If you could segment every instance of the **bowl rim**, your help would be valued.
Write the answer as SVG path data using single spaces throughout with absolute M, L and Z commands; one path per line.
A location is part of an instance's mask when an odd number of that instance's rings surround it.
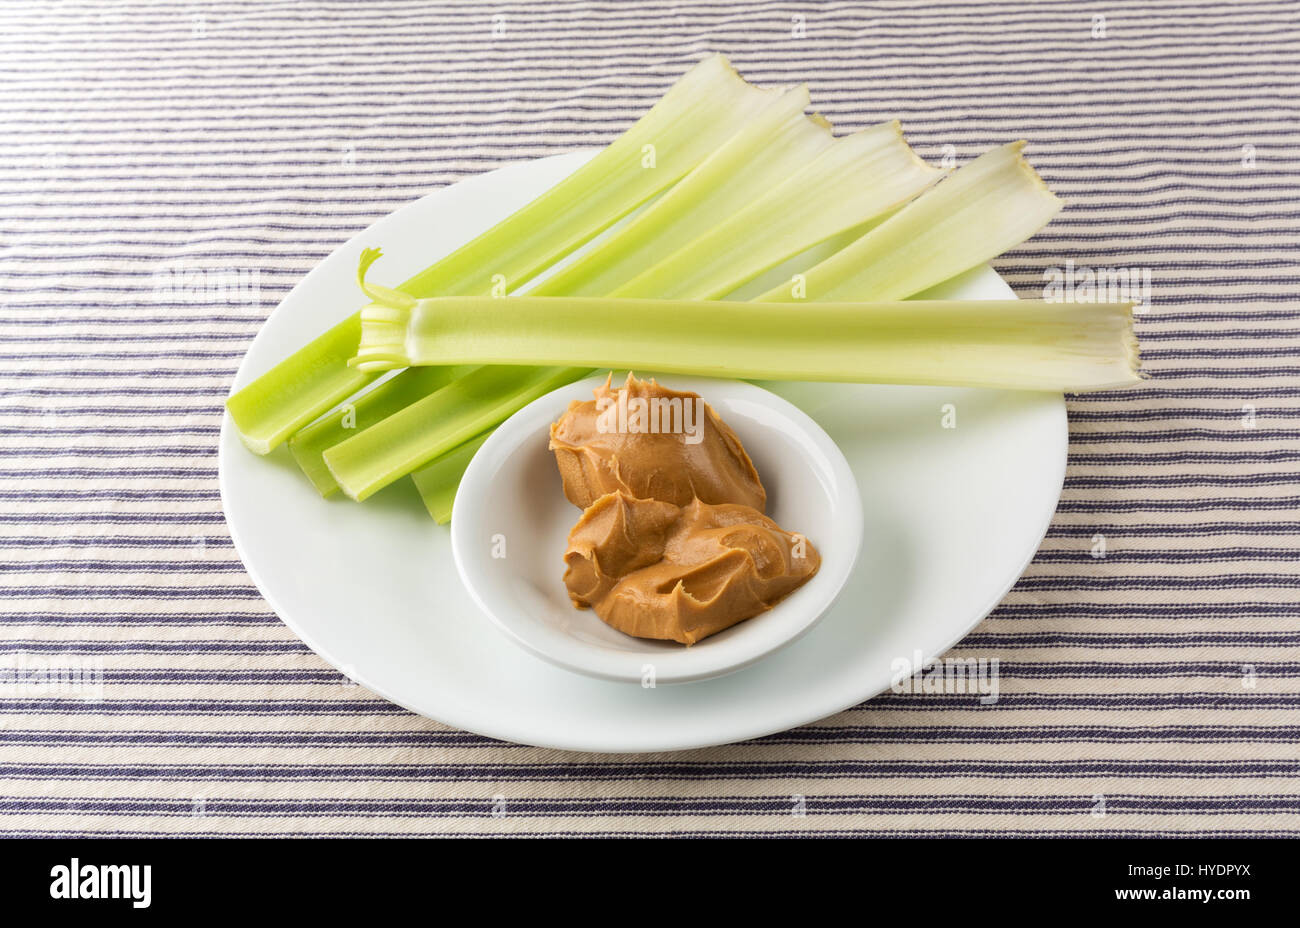
M 863 541 L 865 519 L 856 479 L 842 451 L 817 422 L 791 402 L 759 386 L 743 381 L 665 374 L 673 389 L 697 392 L 714 407 L 748 400 L 782 416 L 803 442 L 811 443 L 825 464 L 807 463 L 829 495 L 835 537 L 818 541 L 824 558 L 817 576 L 761 616 L 769 621 L 762 623 L 743 622 L 736 633 L 710 647 L 707 639 L 693 647 L 641 657 L 596 645 L 560 631 L 505 603 L 487 577 L 485 548 L 472 533 L 481 525 L 494 479 L 505 462 L 558 417 L 570 400 L 589 396 L 592 389 L 606 380 L 604 372 L 555 389 L 514 413 L 493 432 L 476 453 L 463 476 L 454 501 L 450 535 L 456 570 L 471 600 L 499 631 L 521 648 L 565 670 L 605 680 L 645 684 L 643 663 L 653 665 L 653 683 L 684 683 L 718 677 L 738 671 L 791 644 L 812 629 L 834 605 L 856 569 Z M 816 602 L 798 594 L 813 589 L 822 597 Z M 841 518 L 842 513 L 855 513 L 857 518 Z

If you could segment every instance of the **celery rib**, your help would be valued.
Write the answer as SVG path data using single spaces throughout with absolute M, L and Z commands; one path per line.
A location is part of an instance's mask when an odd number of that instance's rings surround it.
M 851 244 L 786 286 L 775 288 L 763 297 L 770 301 L 790 301 L 832 290 L 842 300 L 901 299 L 922 292 L 979 265 L 1030 237 L 1051 219 L 1062 206 L 1020 154 L 1021 142 L 985 153 L 895 213 Z M 890 264 L 892 247 L 905 249 L 912 267 Z M 896 272 L 891 275 L 873 274 L 871 264 L 884 262 Z M 458 482 L 459 474 L 440 468 L 440 479 Z M 435 485 L 431 478 L 422 481 L 426 491 Z
M 785 110 L 774 107 L 769 119 L 757 120 L 735 135 L 666 194 L 597 248 L 528 291 L 531 295 L 608 296 L 644 270 L 667 257 L 682 243 L 695 240 L 767 192 L 776 181 L 800 169 L 837 143 L 826 121 L 803 114 L 808 101 L 806 87 L 787 93 Z
M 473 457 L 491 433 L 490 430 L 443 455 L 428 465 L 412 473 L 412 479 L 430 516 L 439 524 L 446 524 L 451 518 L 454 500 L 460 480 Z
M 644 214 L 578 262 L 609 286 L 639 270 L 635 257 L 679 248 L 668 260 L 679 274 L 690 275 L 693 287 L 726 293 L 777 263 L 894 208 L 930 185 L 940 173 L 920 162 L 902 137 L 897 123 L 888 123 L 836 140 L 824 128 L 799 115 L 765 131 L 738 134 Z M 405 305 L 374 304 L 363 312 L 365 336 L 357 361 L 367 369 L 404 366 Z M 325 459 L 342 488 L 369 486 L 371 461 L 359 449 L 366 448 L 375 461 L 389 460 L 388 478 L 394 481 L 426 462 L 390 454 L 392 431 L 373 428 L 348 440 L 354 453 L 347 461 Z M 443 425 L 432 415 L 412 415 L 404 421 L 419 435 L 402 435 L 407 450 L 422 440 L 428 449 L 444 447 Z M 607 295 L 622 299 L 657 286 L 656 282 L 631 280 L 614 287 Z M 579 281 L 563 276 L 558 283 L 543 282 L 534 293 L 583 288 Z M 744 239 L 746 248 L 721 248 L 713 239 L 720 228 L 724 239 Z M 522 406 L 529 394 L 522 391 L 515 403 L 502 405 L 502 419 Z M 720 205 L 752 203 L 719 222 Z M 546 371 L 519 371 L 516 376 L 559 376 L 557 367 Z M 796 149 L 786 156 L 764 155 L 764 148 Z M 754 208 L 773 221 L 755 226 Z M 353 462 L 365 462 L 365 473 L 353 473 Z M 579 379 L 586 371 L 574 369 L 569 380 Z M 810 145 L 821 153 L 808 160 Z M 416 405 L 437 403 L 432 396 Z
M 1021 154 L 1023 140 L 989 150 L 857 240 L 803 274 L 801 280 L 777 287 L 756 298 L 760 301 L 820 300 L 883 301 L 904 299 L 968 269 L 983 264 L 1036 233 L 1062 208 L 1062 202 L 1050 191 Z
M 777 175 L 778 183 L 768 192 L 646 270 L 618 290 L 615 295 L 676 299 L 714 299 L 723 297 L 741 285 L 799 253 L 782 233 L 785 228 L 816 230 L 799 239 L 810 247 L 862 223 L 877 219 L 909 201 L 941 178 L 945 173 L 924 163 L 903 140 L 900 125 L 896 120 L 842 138 L 808 162 L 785 175 Z M 712 263 L 700 263 L 699 253 L 715 255 Z
M 288 441 L 288 446 L 296 463 L 321 495 L 329 498 L 340 489 L 321 457 L 326 449 L 366 429 L 474 370 L 473 366 L 448 366 L 444 367 L 414 367 L 401 371 L 397 375 L 296 432 Z
M 364 500 L 393 481 L 395 469 L 402 476 L 497 424 L 517 408 L 520 400 L 525 404 L 583 375 L 585 370 L 543 368 L 529 371 L 521 379 L 519 371 L 508 367 L 484 367 L 474 371 L 352 437 L 330 447 L 323 454 L 323 460 L 342 490 L 353 499 Z M 421 425 L 429 420 L 438 423 L 438 441 L 430 443 Z M 383 448 L 383 454 L 375 455 L 375 446 Z M 491 302 L 503 302 L 489 298 L 479 298 Z
M 924 165 L 907 146 L 897 122 L 878 125 L 841 139 L 834 138 L 826 121 L 803 114 L 808 92 L 798 87 L 762 112 L 652 206 L 571 265 L 530 291 L 534 294 L 587 295 L 628 292 L 626 285 L 645 265 L 674 250 L 677 243 L 706 239 L 705 246 L 685 249 L 692 262 L 675 261 L 682 274 L 705 272 L 725 286 L 743 283 L 751 273 L 855 225 L 863 219 L 915 195 L 941 173 Z M 707 243 L 706 236 L 718 226 L 718 215 L 747 214 L 750 204 L 774 201 L 790 214 L 784 222 L 760 226 L 768 233 L 751 236 L 754 250 L 730 253 Z M 329 446 L 352 436 L 336 427 L 328 431 L 334 440 L 315 432 L 310 450 L 304 446 L 299 464 L 319 488 L 336 489 L 336 483 L 319 455 Z M 363 281 L 362 288 L 375 289 L 378 302 L 365 311 L 372 327 L 397 325 L 390 335 L 398 338 L 401 328 L 383 302 L 404 302 L 400 296 Z M 371 391 L 380 399 L 389 392 L 400 392 L 407 403 L 421 402 L 425 396 L 407 388 L 406 375 L 401 374 Z M 814 187 L 842 186 L 847 179 L 862 175 L 872 178 L 872 183 L 851 185 L 848 192 L 834 199 L 815 196 Z M 426 416 L 420 427 L 437 440 L 438 422 Z M 746 228 L 747 220 L 722 223 L 738 233 Z M 367 250 L 361 272 L 376 256 Z M 772 198 L 770 191 L 785 184 L 783 192 Z
M 615 368 L 746 379 L 945 385 L 1078 392 L 1132 384 L 1138 382 L 1130 303 L 1074 304 L 1011 300 L 973 301 L 817 302 L 793 308 L 776 303 L 541 297 L 504 298 L 447 297 L 422 300 L 408 312 L 406 362 L 415 365 L 455 363 Z
M 715 54 L 685 74 L 645 116 L 583 167 L 523 208 L 402 285 L 400 290 L 418 298 L 447 293 L 489 293 L 494 275 L 502 275 L 511 290 L 558 261 L 658 193 L 678 181 L 757 114 L 781 101 L 781 92 L 753 87 L 738 76 L 724 57 Z M 367 385 L 374 376 L 347 365 L 358 344 L 361 314 L 353 314 L 229 397 L 226 406 L 244 444 L 257 453 L 268 453 L 296 431 Z
M 904 299 L 966 271 L 1028 238 L 1046 224 L 1062 206 L 1020 154 L 1022 141 L 990 150 L 911 202 L 853 242 L 798 277 L 792 285 L 781 285 L 758 297 L 756 302 L 815 300 L 867 302 Z M 384 370 L 409 365 L 407 309 L 376 304 L 362 312 L 362 336 L 354 363 L 364 370 Z M 662 292 L 645 293 L 639 278 L 610 294 L 617 297 L 662 296 Z M 417 363 L 464 363 L 456 360 L 427 360 Z

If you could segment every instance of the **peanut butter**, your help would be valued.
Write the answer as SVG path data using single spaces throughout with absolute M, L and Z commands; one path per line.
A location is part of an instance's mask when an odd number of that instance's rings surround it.
M 622 389 L 611 389 L 612 376 L 594 392 L 594 401 L 572 403 L 550 430 L 550 449 L 555 453 L 566 497 L 583 510 L 609 492 L 623 492 L 639 499 L 653 499 L 683 507 L 695 499 L 711 504 L 736 503 L 764 512 L 767 494 L 738 437 L 696 393 L 672 391 L 651 380 L 638 380 L 630 372 Z
M 587 508 L 569 535 L 564 582 L 576 607 L 590 606 L 605 623 L 635 637 L 672 640 L 689 645 L 767 610 L 811 578 L 820 567 L 820 555 L 804 537 L 786 532 L 751 506 L 728 503 L 713 505 L 694 498 L 684 507 L 660 500 L 637 498 L 622 490 L 602 495 Z

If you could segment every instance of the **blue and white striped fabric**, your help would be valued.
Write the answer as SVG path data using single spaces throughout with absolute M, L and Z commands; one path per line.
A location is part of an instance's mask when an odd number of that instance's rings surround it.
M 1300 431 L 1300 310 L 1296 304 L 1300 234 L 1300 10 L 1293 1 L 1098 3 L 839 2 L 687 0 L 639 5 L 583 0 L 488 4 L 472 2 L 16 2 L 0 7 L 0 500 L 0 834 L 13 835 L 261 834 L 1271 834 L 1300 832 Z M 1150 281 L 1150 301 L 1139 323 L 1151 388 L 1071 399 L 1071 462 L 1060 510 L 1040 554 L 1018 586 L 956 653 L 1001 658 L 1003 699 L 993 707 L 962 697 L 890 694 L 803 729 L 740 745 L 657 757 L 593 757 L 501 744 L 412 715 L 344 682 L 285 628 L 258 595 L 231 547 L 217 495 L 215 454 L 222 402 L 242 353 L 277 300 L 339 242 L 412 198 L 495 166 L 608 141 L 706 51 L 726 51 L 746 77 L 767 84 L 808 81 L 817 107 L 845 131 L 897 115 L 921 154 L 964 161 L 986 146 L 1025 136 L 1030 158 L 1069 207 L 1046 231 L 997 263 L 1024 297 L 1053 286 L 1086 300 L 1090 279 Z M 509 796 L 509 815 L 492 815 L 495 795 Z

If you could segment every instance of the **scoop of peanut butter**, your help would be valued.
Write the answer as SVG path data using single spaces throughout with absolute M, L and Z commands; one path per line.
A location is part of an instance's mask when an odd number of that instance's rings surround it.
M 618 491 L 601 496 L 585 512 L 571 531 L 566 556 L 565 584 L 576 607 L 589 606 L 609 625 L 631 636 L 677 641 L 689 645 L 765 611 L 811 578 L 820 567 L 820 555 L 804 537 L 786 531 L 752 507 L 734 504 L 711 505 L 696 499 L 683 507 Z
M 550 448 L 555 454 L 567 499 L 584 509 L 606 493 L 623 492 L 640 499 L 653 499 L 685 507 L 696 497 L 706 503 L 737 503 L 764 511 L 767 496 L 755 468 L 737 436 L 696 393 L 672 391 L 651 380 L 638 380 L 629 373 L 623 388 L 611 389 L 612 376 L 594 392 L 594 401 L 573 402 L 550 430 Z

